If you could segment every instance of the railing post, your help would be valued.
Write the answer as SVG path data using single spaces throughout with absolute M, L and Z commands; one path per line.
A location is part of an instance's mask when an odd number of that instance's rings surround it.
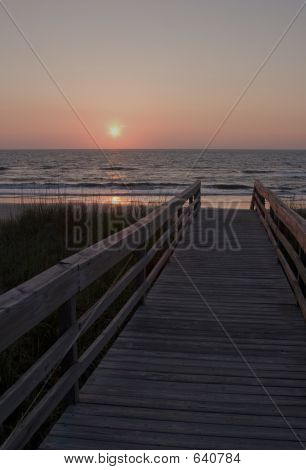
M 301 275 L 300 276 L 300 272 L 298 269 L 298 281 L 299 283 L 304 296 L 305 298 L 306 296 L 306 284 L 303 279 Z M 306 265 L 305 261 L 306 261 L 305 253 L 300 244 L 299 245 L 299 252 L 298 254 L 302 264 L 304 266 Z
M 146 279 L 146 268 L 143 268 L 136 278 L 136 283 L 138 289 L 145 281 Z M 139 248 L 135 251 L 136 259 L 138 261 L 142 259 L 146 254 L 146 246 Z M 145 296 L 144 294 L 141 298 L 140 303 L 143 304 L 144 304 L 145 300 Z
M 264 206 L 265 206 L 266 200 L 265 201 L 265 196 L 264 196 L 260 194 L 261 195 L 258 195 L 259 198 L 263 205 Z
M 62 334 L 63 333 L 72 327 L 76 325 L 77 321 L 76 312 L 76 297 L 74 296 L 59 308 L 60 322 L 60 326 Z M 78 355 L 77 344 L 75 341 L 74 343 L 66 355 L 63 361 L 63 365 L 65 369 L 68 369 L 74 365 L 78 360 Z M 65 400 L 68 405 L 77 403 L 79 396 L 79 386 L 78 379 L 66 396 Z
M 302 249 L 300 244 L 298 244 L 298 256 L 302 263 L 303 264 L 304 264 L 303 259 L 302 253 Z M 301 276 L 299 270 L 297 270 L 297 280 L 299 283 L 303 282 L 301 278 Z
M 180 227 L 183 226 L 184 221 L 183 218 L 183 213 L 184 201 L 181 206 L 177 209 L 177 213 L 176 228 L 176 238 L 175 242 L 178 243 L 180 239 L 179 232 Z M 179 221 L 180 217 L 182 219 Z
M 254 210 L 255 208 L 255 195 L 256 191 L 255 186 L 254 186 L 252 194 L 252 197 L 250 206 L 250 210 Z
M 266 202 L 265 196 L 260 195 L 259 197 L 263 205 L 263 216 L 265 220 L 267 219 L 267 215 Z
M 198 213 L 201 207 L 201 183 L 199 187 L 199 188 L 195 194 L 194 197 L 195 204 L 194 207 L 194 217 L 197 216 Z
M 279 231 L 281 232 L 280 219 L 275 214 L 273 210 L 274 219 L 275 217 L 276 219 L 276 224 Z M 277 245 L 279 249 L 281 248 L 281 244 L 278 235 L 277 237 Z M 271 212 L 271 207 L 270 209 L 270 214 Z

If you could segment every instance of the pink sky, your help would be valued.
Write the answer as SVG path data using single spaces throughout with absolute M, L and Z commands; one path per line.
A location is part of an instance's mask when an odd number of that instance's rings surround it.
M 245 87 L 296 13 L 300 5 L 299 1 L 272 0 L 253 2 L 249 0 L 184 1 L 178 0 L 151 1 L 139 0 L 104 2 L 93 0 L 86 2 L 74 0 L 48 2 L 7 0 L 6 5 L 32 44 L 94 138 L 90 138 L 5 13 L 0 9 L 0 58 L 1 62 L 0 115 L 0 148 L 95 148 L 95 141 L 103 148 L 178 148 L 205 147 Z M 211 147 L 244 148 L 306 148 L 306 62 L 305 49 L 306 11 L 304 11 L 218 135 L 211 143 Z M 121 127 L 121 135 L 115 139 L 109 135 L 109 125 L 116 123 Z

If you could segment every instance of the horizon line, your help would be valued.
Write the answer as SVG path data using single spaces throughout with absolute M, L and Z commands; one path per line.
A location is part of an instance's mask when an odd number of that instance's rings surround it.
M 106 151 L 138 151 L 143 150 L 154 151 L 152 150 L 160 151 L 171 150 L 182 151 L 186 150 L 199 151 L 203 152 L 203 154 L 209 151 L 232 150 L 237 151 L 268 151 L 266 150 L 275 151 L 306 151 L 306 148 L 296 147 L 285 147 L 281 148 L 273 147 L 217 147 L 211 148 L 204 150 L 199 147 L 148 147 L 122 148 L 104 148 L 104 149 L 84 147 L 34 147 L 30 148 L 22 147 L 10 147 L 6 148 L 0 148 L 0 151 L 44 151 L 55 150 L 70 151 L 74 150 L 91 151 L 95 151 L 99 152 Z

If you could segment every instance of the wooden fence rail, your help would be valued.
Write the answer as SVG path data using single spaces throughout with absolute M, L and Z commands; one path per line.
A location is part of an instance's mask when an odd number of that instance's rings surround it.
M 266 229 L 271 240 L 275 247 L 280 262 L 286 274 L 295 295 L 304 317 L 306 320 L 306 255 L 306 221 L 293 210 L 288 207 L 283 201 L 269 190 L 259 181 L 255 181 L 253 195 L 251 205 L 251 209 L 256 209 L 262 222 Z
M 132 225 L 123 230 L 72 256 L 63 260 L 56 265 L 0 297 L 0 353 L 58 309 L 62 320 L 62 336 L 1 396 L 0 401 L 0 424 L 10 416 L 61 361 L 65 359 L 66 371 L 24 418 L 5 441 L 2 448 L 7 449 L 23 448 L 56 407 L 65 397 L 74 403 L 78 398 L 78 383 L 80 378 L 107 344 L 114 338 L 128 316 L 143 298 L 172 253 L 177 242 L 200 208 L 201 200 L 201 182 L 196 182 L 183 192 Z M 76 315 L 76 295 L 98 279 L 134 251 L 138 253 L 136 263 L 88 310 L 78 319 Z M 136 278 L 138 282 L 136 289 L 114 318 L 79 358 L 77 351 L 77 341 L 97 320 L 101 318 L 106 310 Z M 145 272 L 146 268 L 164 245 L 165 249 L 147 276 Z M 147 248 L 146 244 L 155 237 L 152 247 Z

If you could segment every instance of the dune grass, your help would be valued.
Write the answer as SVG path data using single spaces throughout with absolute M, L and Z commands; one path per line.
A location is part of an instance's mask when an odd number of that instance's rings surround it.
M 124 228 L 144 215 L 148 209 L 144 206 L 124 206 L 98 205 L 48 204 L 40 203 L 26 208 L 18 218 L 0 221 L 0 294 L 16 286 L 52 266 L 60 260 Z M 85 232 L 80 244 L 73 241 L 73 228 L 78 225 Z
M 302 217 L 306 219 L 306 200 L 302 200 L 295 197 L 292 197 L 289 201 L 289 207 L 294 210 Z
M 150 210 L 148 206 L 139 205 L 119 206 L 78 205 L 77 210 L 73 204 L 36 204 L 26 209 L 18 218 L 0 221 L 0 293 L 2 294 L 50 267 L 66 257 L 129 225 L 145 215 Z M 61 335 L 59 312 L 55 312 L 24 336 L 0 355 L 0 395 L 12 385 Z M 135 261 L 134 255 L 130 255 L 77 296 L 77 315 L 79 316 L 95 303 L 112 284 L 116 278 L 121 276 Z M 58 379 L 64 371 L 64 365 L 60 363 L 46 383 L 41 384 L 0 428 L 0 441 L 3 441 L 21 419 L 24 412 L 28 412 L 38 393 L 43 395 Z M 132 283 L 108 310 L 102 320 L 98 320 L 82 337 L 78 343 L 79 354 L 85 350 L 116 314 L 135 288 Z M 44 436 L 63 408 L 63 403 L 51 416 L 47 423 L 30 443 L 28 448 L 35 448 Z M 76 224 L 83 235 L 82 239 L 75 240 L 73 235 Z

